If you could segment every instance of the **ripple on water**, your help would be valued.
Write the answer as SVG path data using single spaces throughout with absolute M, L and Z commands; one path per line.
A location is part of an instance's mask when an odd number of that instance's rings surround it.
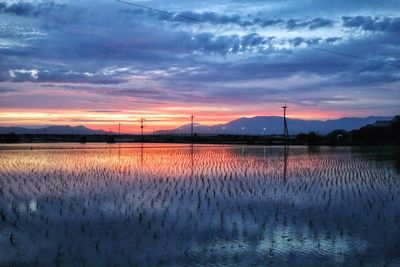
M 130 144 L 102 145 L 40 144 L 26 150 L 26 145 L 0 147 L 0 265 L 82 265 L 197 266 L 243 266 L 256 265 L 283 266 L 394 266 L 400 264 L 400 173 L 396 166 L 400 166 L 394 156 L 396 148 L 375 148 L 373 153 L 366 148 L 291 147 L 288 156 L 281 147 L 216 146 L 200 146 L 147 144 L 143 147 Z

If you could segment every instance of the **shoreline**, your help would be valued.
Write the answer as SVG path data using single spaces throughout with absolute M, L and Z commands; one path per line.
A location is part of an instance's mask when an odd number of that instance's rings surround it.
M 177 141 L 169 142 L 162 141 L 138 142 L 85 142 L 85 143 L 74 141 L 43 141 L 41 142 L 0 142 L 0 150 L 4 150 L 8 146 L 17 149 L 17 147 L 25 148 L 40 149 L 39 145 L 54 145 L 54 148 L 48 146 L 42 149 L 97 149 L 104 147 L 111 149 L 126 148 L 173 148 L 188 147 L 192 146 L 197 147 L 213 147 L 236 146 L 265 147 L 319 147 L 377 147 L 400 146 L 400 143 L 344 143 L 332 144 L 323 142 L 310 144 L 306 143 L 289 143 L 287 146 L 282 143 L 259 143 L 237 142 L 175 142 Z M 70 147 L 63 148 L 62 145 L 68 146 Z M 96 147 L 93 145 L 98 145 L 102 147 Z

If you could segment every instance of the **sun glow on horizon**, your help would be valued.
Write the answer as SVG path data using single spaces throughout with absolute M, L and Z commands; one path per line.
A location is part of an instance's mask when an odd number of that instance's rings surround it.
M 109 111 L 93 112 L 74 110 L 75 111 L 61 110 L 45 110 L 41 111 L 37 110 L 10 110 L 0 111 L 0 126 L 43 127 L 54 125 L 64 125 L 77 126 L 81 125 L 94 130 L 100 130 L 117 132 L 120 124 L 122 133 L 136 133 L 140 132 L 140 119 L 144 117 L 145 121 L 144 132 L 149 133 L 159 130 L 170 130 L 190 123 L 190 116 L 194 114 L 196 123 L 208 126 L 227 123 L 233 120 L 243 117 L 249 118 L 259 116 L 283 116 L 282 111 L 278 109 L 276 112 L 261 112 L 243 113 L 231 110 L 219 112 L 197 112 L 194 109 L 187 111 L 180 108 L 169 107 L 162 112 L 152 111 L 150 110 L 139 113 L 127 110 L 121 111 Z M 315 119 L 324 120 L 341 118 L 345 114 L 329 112 L 308 112 L 301 110 L 289 106 L 287 116 L 289 118 L 303 119 L 308 120 Z

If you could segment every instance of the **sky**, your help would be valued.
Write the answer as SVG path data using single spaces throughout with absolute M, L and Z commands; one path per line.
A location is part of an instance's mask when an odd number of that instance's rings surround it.
M 139 132 L 139 118 L 145 117 L 145 131 L 168 129 L 190 122 L 190 115 L 194 114 L 196 122 L 209 125 L 227 122 L 234 119 L 262 115 L 282 115 L 282 105 L 287 104 L 289 117 L 308 119 L 331 119 L 343 117 L 392 116 L 400 113 L 400 1 L 396 0 L 246 0 L 195 0 L 191 1 L 165 0 L 130 1 L 133 3 L 170 12 L 164 13 L 112 0 L 30 1 L 0 1 L 0 125 L 9 126 L 84 125 L 92 129 L 116 130 L 120 122 L 123 132 Z

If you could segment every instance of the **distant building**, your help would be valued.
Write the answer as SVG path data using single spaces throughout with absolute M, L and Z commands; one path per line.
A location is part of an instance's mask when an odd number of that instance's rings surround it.
M 335 130 L 329 133 L 328 133 L 327 137 L 332 140 L 342 140 L 348 137 L 349 135 L 349 133 L 345 130 L 339 129 L 341 130 Z

